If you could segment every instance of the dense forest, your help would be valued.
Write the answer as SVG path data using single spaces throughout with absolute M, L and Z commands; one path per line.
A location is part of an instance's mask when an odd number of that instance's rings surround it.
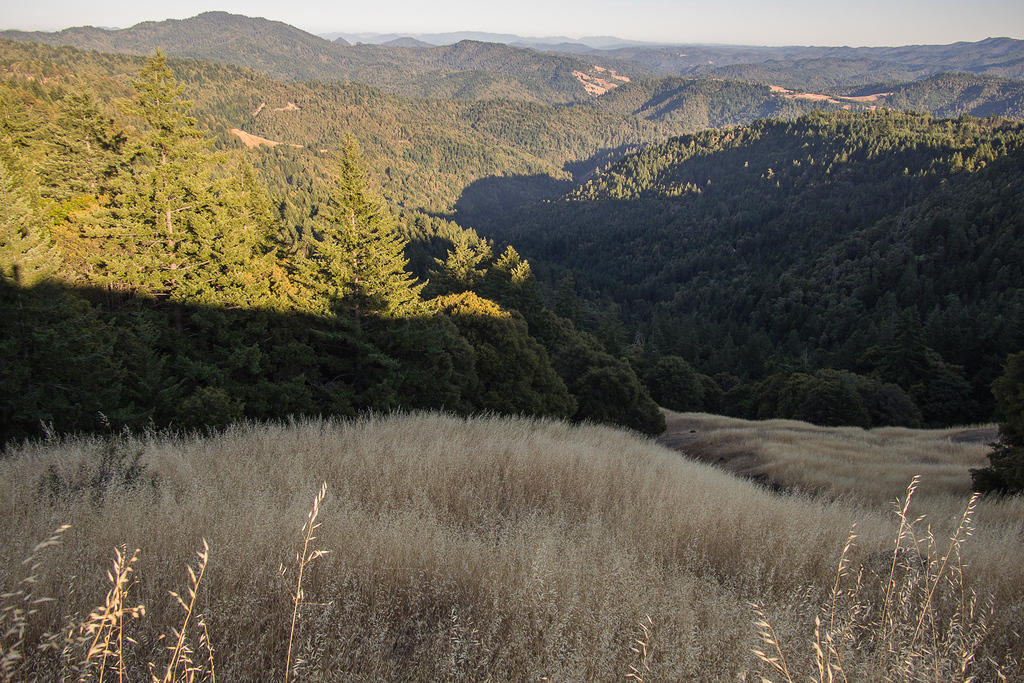
M 495 254 L 485 242 L 447 222 L 396 218 L 376 193 L 354 138 L 342 137 L 327 164 L 331 182 L 317 195 L 316 220 L 301 236 L 283 228 L 262 180 L 241 150 L 217 151 L 190 113 L 191 108 L 164 57 L 157 54 L 131 79 L 129 97 L 105 107 L 89 93 L 39 85 L 2 90 L 0 164 L 4 217 L 0 239 L 0 303 L 6 331 L 0 343 L 0 441 L 39 433 L 170 425 L 220 425 L 243 416 L 263 418 L 308 414 L 346 415 L 361 410 L 441 408 L 457 412 L 488 411 L 610 421 L 656 434 L 664 422 L 630 366 L 542 304 L 527 263 L 511 248 Z M 434 260 L 429 300 L 407 267 L 405 233 L 434 237 L 445 232 L 456 242 L 447 258 Z
M 1004 119 L 934 119 L 926 115 L 883 111 L 872 113 L 814 113 L 792 122 L 764 121 L 745 127 L 680 137 L 628 156 L 558 201 L 546 202 L 516 216 L 480 224 L 478 230 L 514 242 L 553 284 L 561 279 L 568 298 L 578 294 L 621 312 L 649 353 L 679 356 L 703 372 L 720 377 L 707 408 L 751 416 L 806 414 L 782 404 L 796 399 L 793 381 L 845 386 L 847 404 L 826 421 L 874 423 L 857 383 L 873 379 L 898 385 L 901 421 L 913 423 L 914 403 L 926 425 L 985 419 L 992 413 L 989 387 L 1008 355 L 1024 345 L 1024 125 Z M 577 322 L 597 331 L 601 322 L 592 311 L 590 323 L 575 315 Z
M 814 95 L 742 81 L 686 77 L 634 79 L 598 97 L 559 106 L 517 99 L 425 99 L 401 96 L 361 83 L 283 82 L 244 67 L 193 60 L 108 54 L 0 40 L 0 155 L 5 212 L 0 258 L 3 314 L 3 439 L 55 431 L 219 424 L 238 418 L 440 407 L 458 412 L 497 411 L 608 421 L 656 434 L 663 423 L 655 405 L 756 417 L 789 416 L 826 424 L 948 424 L 992 417 L 990 385 L 1008 354 L 1024 346 L 1021 235 L 1021 125 L 1003 118 L 974 119 L 960 114 L 1021 116 L 1023 83 L 998 77 L 947 73 L 909 83 L 876 83 Z M 483 69 L 491 47 L 474 47 Z M 914 108 L 931 114 L 898 113 L 881 107 Z

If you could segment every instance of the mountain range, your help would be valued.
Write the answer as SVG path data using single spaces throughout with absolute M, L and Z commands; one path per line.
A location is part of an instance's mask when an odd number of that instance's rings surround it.
M 126 29 L 108 30 L 92 27 L 76 27 L 53 33 L 12 31 L 0 31 L 0 39 L 71 46 L 89 50 L 146 55 L 158 48 L 171 55 L 249 67 L 281 80 L 355 81 L 374 85 L 402 95 L 480 99 L 499 97 L 558 103 L 590 99 L 584 80 L 618 82 L 605 70 L 623 67 L 614 59 L 598 70 L 592 60 L 566 54 L 542 53 L 532 49 L 468 40 L 441 47 L 421 47 L 366 45 L 353 46 L 332 42 L 283 23 L 220 12 L 208 12 L 189 19 L 146 22 Z M 637 68 L 632 71 L 646 73 L 646 69 Z
M 828 47 L 765 47 L 706 45 L 666 46 L 626 43 L 608 37 L 573 40 L 567 38 L 525 39 L 512 35 L 468 32 L 419 36 L 381 35 L 371 38 L 388 44 L 348 44 L 370 36 L 328 34 L 335 42 L 280 22 L 219 12 L 208 12 L 188 19 L 145 22 L 126 29 L 110 30 L 93 27 L 77 27 L 55 32 L 2 31 L 0 38 L 101 51 L 146 55 L 159 48 L 169 55 L 195 58 L 253 68 L 281 80 L 353 81 L 374 85 L 394 93 L 410 96 L 473 99 L 507 98 L 550 103 L 584 102 L 630 80 L 683 75 L 733 79 L 796 90 L 842 94 L 844 89 L 878 86 L 880 92 L 893 83 L 914 80 L 948 72 L 963 72 L 1011 78 L 1024 78 L 1024 41 L 1007 38 L 992 38 L 973 43 L 872 48 Z M 449 45 L 423 45 L 435 41 Z
M 511 34 L 476 31 L 460 31 L 456 32 L 432 33 L 382 33 L 364 32 L 360 33 L 340 32 L 319 34 L 326 39 L 334 41 L 341 39 L 350 44 L 357 43 L 388 44 L 398 39 L 411 39 L 433 46 L 449 45 L 466 40 L 470 40 L 544 49 L 560 48 L 569 51 L 573 49 L 588 50 L 601 50 L 625 47 L 660 47 L 665 44 L 624 39 L 612 36 L 587 36 L 577 39 L 563 36 L 527 37 Z

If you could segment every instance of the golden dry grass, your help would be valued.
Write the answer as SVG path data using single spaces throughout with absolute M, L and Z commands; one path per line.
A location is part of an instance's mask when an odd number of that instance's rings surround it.
M 885 505 L 901 494 L 914 475 L 923 477 L 918 498 L 946 497 L 959 504 L 971 491 L 969 468 L 987 466 L 988 441 L 995 438 L 994 427 L 969 430 L 962 427 L 928 430 L 889 427 L 867 430 L 856 427 L 821 427 L 803 422 L 788 420 L 753 421 L 701 413 L 675 413 L 665 410 L 667 429 L 663 441 L 696 458 L 722 466 L 740 475 L 760 479 L 785 488 L 793 488 L 831 497 L 843 497 L 873 505 Z M 968 441 L 960 441 L 971 430 L 982 436 Z M 989 440 L 983 436 L 986 432 L 993 434 Z
M 528 420 L 416 414 L 337 421 L 238 425 L 217 436 L 134 436 L 121 446 L 147 468 L 131 491 L 112 480 L 110 487 L 63 487 L 53 482 L 88 482 L 105 447 L 100 440 L 78 439 L 13 448 L 0 463 L 0 538 L 5 539 L 0 584 L 8 592 L 26 575 L 20 560 L 62 523 L 71 522 L 58 547 L 43 548 L 32 594 L 57 599 L 39 605 L 23 640 L 28 662 L 18 663 L 18 677 L 51 679 L 56 657 L 32 649 L 39 640 L 85 618 L 111 589 L 104 576 L 114 547 L 140 548 L 126 605 L 145 604 L 145 616 L 124 625 L 125 636 L 134 640 L 123 660 L 133 680 L 147 676 L 147 662 L 167 663 L 166 634 L 182 624 L 182 605 L 168 594 L 184 585 L 185 565 L 206 539 L 210 549 L 193 607 L 208 629 L 217 676 L 224 680 L 281 680 L 288 665 L 298 679 L 467 680 L 620 680 L 632 672 L 647 680 L 749 680 L 764 667 L 752 653 L 759 643 L 749 603 L 758 602 L 770 617 L 782 648 L 806 652 L 818 609 L 828 600 L 849 527 L 857 521 L 859 538 L 848 559 L 879 576 L 899 525 L 887 507 L 800 496 L 780 496 L 632 434 L 608 428 Z M 998 605 L 978 660 L 1020 658 L 1020 641 L 1014 633 L 1024 612 L 1024 546 L 1019 527 L 1024 505 L 1010 501 L 983 503 L 976 534 L 964 548 L 966 582 Z M 321 481 L 328 485 L 318 511 L 315 547 L 329 552 L 304 569 L 300 616 L 290 639 L 295 592 L 294 573 L 284 582 L 278 570 L 307 555 L 302 532 Z M 952 505 L 931 515 L 937 537 L 956 526 Z M 814 658 L 797 657 L 790 668 L 810 676 Z

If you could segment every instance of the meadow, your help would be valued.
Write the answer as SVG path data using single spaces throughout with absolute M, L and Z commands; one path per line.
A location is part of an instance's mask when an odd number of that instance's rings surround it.
M 9 447 L 0 461 L 0 515 L 3 679 L 260 680 L 756 680 L 975 680 L 1022 679 L 1020 632 L 1024 615 L 1024 503 L 1018 498 L 971 501 L 963 479 L 977 452 L 936 452 L 936 470 L 906 465 L 897 445 L 914 439 L 907 431 L 862 432 L 864 462 L 877 458 L 872 438 L 892 446 L 892 481 L 876 482 L 862 465 L 860 487 L 839 458 L 806 456 L 802 470 L 816 470 L 817 484 L 797 477 L 799 465 L 771 475 L 778 492 L 620 429 L 540 420 L 424 413 L 271 423 L 239 423 L 215 435 L 155 433 L 112 437 L 61 437 Z M 923 475 L 902 517 L 893 508 L 916 473 Z M 822 430 L 818 437 L 856 444 L 852 431 Z

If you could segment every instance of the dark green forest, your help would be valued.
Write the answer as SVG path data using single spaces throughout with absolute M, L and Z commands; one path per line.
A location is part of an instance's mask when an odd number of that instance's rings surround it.
M 893 408 L 907 424 L 915 406 L 924 425 L 989 419 L 993 407 L 989 388 L 1007 356 L 1024 345 L 1024 125 L 1005 119 L 945 118 L 886 110 L 873 113 L 814 113 L 793 121 L 761 121 L 746 127 L 683 136 L 628 156 L 560 200 L 543 203 L 517 215 L 477 225 L 481 232 L 514 242 L 553 287 L 571 275 L 571 294 L 592 303 L 590 313 L 574 318 L 586 328 L 600 331 L 602 310 L 620 310 L 634 339 L 648 354 L 679 356 L 698 370 L 718 378 L 708 408 L 751 417 L 806 415 L 805 411 L 786 405 L 808 381 L 845 395 L 846 406 L 825 422 L 877 423 L 858 383 L 868 380 L 896 385 L 904 394 Z

